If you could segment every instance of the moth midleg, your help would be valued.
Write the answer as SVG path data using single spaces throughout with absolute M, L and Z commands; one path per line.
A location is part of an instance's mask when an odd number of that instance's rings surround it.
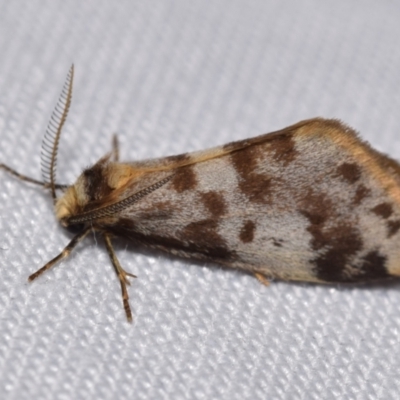
M 128 278 L 128 276 L 135 278 L 137 277 L 132 274 L 125 271 L 120 264 L 117 258 L 112 245 L 111 239 L 109 234 L 105 233 L 103 235 L 107 251 L 109 255 L 111 261 L 118 277 L 120 281 L 123 303 L 123 304 L 127 319 L 130 322 L 132 322 L 132 315 L 129 303 L 129 296 L 127 290 L 126 285 L 130 285 Z
M 45 188 L 50 188 L 49 184 L 26 176 L 9 167 L 4 164 L 0 164 L 0 169 L 3 169 L 11 175 L 23 181 L 39 185 Z M 69 185 L 60 184 L 56 184 L 55 187 L 57 189 L 64 189 Z
M 118 139 L 116 134 L 114 134 L 112 140 L 112 153 L 114 161 L 119 161 L 119 144 Z
M 84 230 L 75 236 L 70 242 L 63 250 L 60 254 L 44 265 L 44 266 L 28 277 L 28 281 L 30 282 L 32 281 L 56 264 L 56 263 L 65 258 L 68 257 L 71 252 L 76 246 L 76 245 L 84 239 L 91 230 L 93 228 L 89 227 Z

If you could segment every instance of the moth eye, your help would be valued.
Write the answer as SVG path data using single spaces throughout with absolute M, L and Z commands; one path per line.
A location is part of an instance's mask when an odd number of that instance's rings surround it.
M 75 224 L 67 225 L 65 228 L 71 233 L 76 234 L 80 232 L 84 229 L 85 225 L 82 223 L 79 223 Z

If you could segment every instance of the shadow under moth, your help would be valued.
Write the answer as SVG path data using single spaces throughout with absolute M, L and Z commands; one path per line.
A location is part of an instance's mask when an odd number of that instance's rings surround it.
M 54 202 L 55 213 L 62 226 L 76 234 L 61 253 L 29 277 L 30 282 L 68 255 L 92 230 L 101 235 L 120 282 L 127 321 L 132 321 L 127 289 L 128 277 L 135 277 L 122 268 L 112 246 L 112 237 L 122 237 L 178 256 L 199 259 L 246 271 L 252 274 L 264 284 L 271 278 L 323 283 L 342 282 L 367 282 L 400 275 L 400 251 L 399 240 L 400 218 L 400 164 L 361 141 L 353 130 L 337 120 L 317 118 L 303 121 L 278 131 L 203 151 L 138 162 L 119 162 L 118 142 L 114 139 L 112 151 L 82 173 L 72 186 L 56 184 L 57 151 L 61 132 L 70 106 L 74 71 L 72 65 L 43 141 L 41 159 L 43 182 L 23 176 L 1 163 L 0 167 L 17 177 L 50 190 Z

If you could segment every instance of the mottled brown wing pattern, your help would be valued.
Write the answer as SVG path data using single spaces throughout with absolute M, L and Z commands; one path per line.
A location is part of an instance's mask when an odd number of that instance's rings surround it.
M 279 279 L 325 282 L 356 282 L 380 279 L 400 273 L 398 244 L 400 224 L 398 163 L 380 154 L 358 139 L 353 130 L 334 120 L 314 119 L 300 123 L 281 131 L 202 152 L 132 164 L 136 171 L 145 171 L 141 177 L 128 182 L 119 196 L 126 196 L 146 185 L 173 173 L 172 179 L 162 187 L 123 211 L 112 221 L 97 221 L 100 226 L 116 235 L 124 236 L 180 256 L 199 258 Z

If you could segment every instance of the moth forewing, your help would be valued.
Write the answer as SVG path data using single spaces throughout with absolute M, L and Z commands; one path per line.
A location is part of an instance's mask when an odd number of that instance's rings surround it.
M 170 170 L 174 174 L 169 182 L 138 203 L 121 210 L 116 221 L 106 227 L 109 231 L 180 256 L 198 258 L 249 271 L 257 276 L 328 283 L 333 282 L 361 282 L 381 279 L 399 274 L 398 232 L 400 227 L 398 164 L 393 160 L 377 152 L 358 138 L 354 131 L 336 120 L 313 119 L 301 122 L 280 131 L 198 153 L 189 154 L 132 164 L 136 170 L 136 177 L 125 186 L 125 193 L 133 192 L 148 182 L 159 179 Z

